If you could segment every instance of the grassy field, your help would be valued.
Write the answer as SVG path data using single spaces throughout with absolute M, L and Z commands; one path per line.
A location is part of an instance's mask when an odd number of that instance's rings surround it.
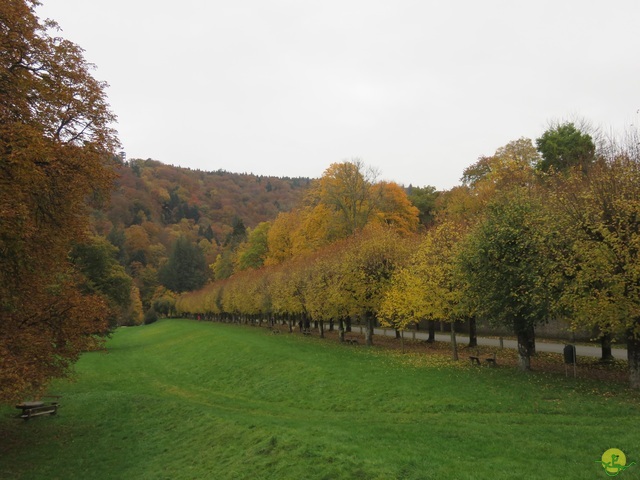
M 78 364 L 75 382 L 57 382 L 50 392 L 63 395 L 58 415 L 24 421 L 14 418 L 18 410 L 7 407 L 0 409 L 0 479 L 427 479 L 593 479 L 608 478 L 598 462 L 605 450 L 615 447 L 626 453 L 628 461 L 640 462 L 640 396 L 621 387 L 549 374 L 523 374 L 509 367 L 472 367 L 465 362 L 454 364 L 440 356 L 421 357 L 351 346 L 300 335 L 270 335 L 266 329 L 167 319 L 148 326 L 117 330 L 106 351 L 86 354 Z M 640 464 L 620 474 L 619 478 L 640 478 Z

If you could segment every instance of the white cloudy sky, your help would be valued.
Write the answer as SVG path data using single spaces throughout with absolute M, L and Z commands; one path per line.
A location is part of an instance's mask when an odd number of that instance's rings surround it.
M 320 177 L 329 164 L 357 157 L 380 171 L 380 179 L 444 189 L 457 185 L 465 167 L 514 139 L 539 137 L 551 121 L 578 116 L 604 128 L 618 131 L 635 122 L 640 104 L 640 3 L 636 0 L 452 0 L 224 0 L 43 0 L 38 15 L 56 20 L 63 29 L 62 35 L 85 48 L 85 58 L 98 66 L 94 76 L 109 83 L 110 104 L 119 118 L 117 128 L 128 158 L 150 158 L 191 168 L 272 175 Z

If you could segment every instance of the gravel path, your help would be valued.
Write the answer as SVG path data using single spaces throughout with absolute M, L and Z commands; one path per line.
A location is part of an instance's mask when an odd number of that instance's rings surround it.
M 562 354 L 566 344 L 543 341 L 536 341 L 536 351 Z M 601 354 L 601 348 L 597 346 L 576 345 L 576 355 L 579 356 L 600 358 Z M 496 338 L 492 338 L 478 337 L 478 345 L 500 347 L 500 340 Z M 620 360 L 627 360 L 627 351 L 623 348 L 613 348 L 612 353 L 615 359 Z M 424 340 L 428 339 L 428 333 L 420 331 L 418 332 L 410 331 L 412 332 L 405 332 L 405 338 L 411 338 L 415 335 L 415 339 Z M 395 336 L 395 331 L 391 329 L 386 329 L 377 328 L 373 331 L 377 335 Z M 517 349 L 517 341 L 510 339 L 503 339 L 503 348 Z M 436 333 L 436 341 L 450 342 L 450 334 Z M 461 344 L 468 343 L 469 339 L 466 335 L 457 334 L 456 339 Z M 364 333 L 364 326 L 354 325 L 351 330 Z

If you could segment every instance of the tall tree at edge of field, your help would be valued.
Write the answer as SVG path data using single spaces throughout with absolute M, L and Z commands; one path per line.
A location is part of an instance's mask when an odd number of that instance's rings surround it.
M 53 21 L 41 21 L 36 14 L 37 0 L 13 0 L 0 3 L 0 318 L 0 401 L 9 402 L 42 391 L 53 377 L 64 376 L 81 353 L 95 345 L 98 335 L 107 331 L 106 305 L 101 294 L 84 294 L 79 288 L 80 274 L 69 261 L 68 254 L 73 242 L 82 239 L 88 230 L 88 207 L 107 198 L 114 178 L 112 164 L 118 144 L 115 132 L 110 126 L 115 119 L 107 104 L 104 83 L 94 79 L 80 47 L 55 35 L 57 27 Z

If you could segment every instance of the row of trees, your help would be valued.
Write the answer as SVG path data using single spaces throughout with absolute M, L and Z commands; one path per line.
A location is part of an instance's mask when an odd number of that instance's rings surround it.
M 373 224 L 367 226 L 355 235 L 336 242 L 318 251 L 299 255 L 277 265 L 270 265 L 257 270 L 246 270 L 226 279 L 212 284 L 201 290 L 180 296 L 176 304 L 177 312 L 236 321 L 251 319 L 258 321 L 288 321 L 291 328 L 297 322 L 308 328 L 310 321 L 318 322 L 322 336 L 327 322 L 339 323 L 342 334 L 350 319 L 358 318 L 367 322 L 367 342 L 371 345 L 374 322 L 387 287 L 390 283 L 394 272 L 406 262 L 413 238 L 401 235 L 386 226 Z
M 484 157 L 464 171 L 463 184 L 438 196 L 437 222 L 416 236 L 417 224 L 406 220 L 417 211 L 404 210 L 403 221 L 389 220 L 388 212 L 379 214 L 383 221 L 358 223 L 357 197 L 350 188 L 350 176 L 335 175 L 338 165 L 331 166 L 319 182 L 320 188 L 330 178 L 342 202 L 319 202 L 305 211 L 289 213 L 311 219 L 315 208 L 325 213 L 308 230 L 301 219 L 277 230 L 278 218 L 271 226 L 268 237 L 278 231 L 278 242 L 267 243 L 264 266 L 238 274 L 178 299 L 178 312 L 232 318 L 279 318 L 305 322 L 343 322 L 356 318 L 366 322 L 368 344 L 375 321 L 401 330 L 424 319 L 474 323 L 477 318 L 510 328 L 518 339 L 521 368 L 528 369 L 535 346 L 535 328 L 551 319 L 565 319 L 573 329 L 595 329 L 606 345 L 614 339 L 628 346 L 631 385 L 640 387 L 640 271 L 637 258 L 640 242 L 640 156 L 633 138 L 621 145 L 611 141 L 597 146 L 592 136 L 570 123 L 552 126 L 537 142 L 537 149 L 529 139 L 519 139 L 499 149 L 492 157 Z M 346 161 L 340 168 L 351 169 L 363 177 L 361 164 Z M 333 240 L 337 224 L 342 228 L 338 240 Z

